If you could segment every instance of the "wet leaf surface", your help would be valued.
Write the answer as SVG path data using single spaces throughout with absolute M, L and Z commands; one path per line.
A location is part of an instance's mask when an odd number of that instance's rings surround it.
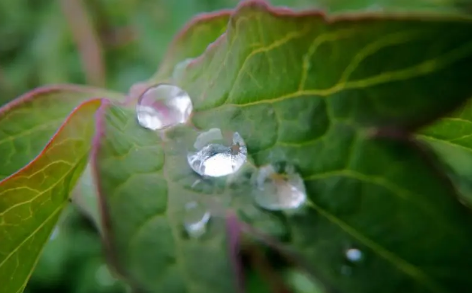
M 471 19 L 434 16 L 359 16 L 328 18 L 318 13 L 295 14 L 285 9 L 271 9 L 259 1 L 248 1 L 241 5 L 231 17 L 227 30 L 205 53 L 188 64 L 177 82 L 193 98 L 194 110 L 191 123 L 167 131 L 165 140 L 156 133 L 139 127 L 133 110 L 111 105 L 104 110 L 95 162 L 108 228 L 107 239 L 121 273 L 136 286 L 148 291 L 185 292 L 230 292 L 234 285 L 225 245 L 224 209 L 236 210 L 241 218 L 263 231 L 281 239 L 289 248 L 300 254 L 331 288 L 343 292 L 460 292 L 471 286 L 472 261 L 472 219 L 465 207 L 458 202 L 451 185 L 412 142 L 398 138 L 399 134 L 416 129 L 460 105 L 471 95 L 470 81 L 472 74 L 462 65 L 472 62 Z M 246 142 L 250 159 L 247 168 L 227 180 L 202 180 L 187 166 L 186 153 L 198 131 L 214 128 L 239 132 Z M 250 200 L 254 188 L 245 175 L 254 171 L 256 167 L 279 162 L 293 164 L 304 180 L 308 199 L 300 213 L 269 213 L 256 208 Z M 186 203 L 196 199 L 221 207 L 209 223 L 209 231 L 200 239 L 186 238 L 182 225 L 182 210 Z M 353 247 L 362 251 L 363 259 L 354 263 L 346 258 L 345 251 Z M 373 135 L 380 132 L 383 138 Z

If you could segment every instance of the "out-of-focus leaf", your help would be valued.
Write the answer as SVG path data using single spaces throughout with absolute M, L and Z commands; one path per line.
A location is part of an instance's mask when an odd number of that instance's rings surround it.
M 118 280 L 110 287 L 108 282 L 101 286 L 99 279 L 103 276 L 107 277 L 106 270 L 104 275 L 103 269 L 97 270 L 104 266 L 103 250 L 98 235 L 89 224 L 73 206 L 68 206 L 64 210 L 58 223 L 54 229 L 42 253 L 26 289 L 30 289 L 34 292 L 46 290 L 48 291 L 69 292 L 112 292 L 116 293 L 121 292 L 122 285 Z
M 116 293 L 125 292 L 125 289 L 122 283 L 119 282 L 111 273 L 107 266 L 101 258 L 92 258 L 86 263 L 79 273 L 81 282 L 71 291 L 74 293 L 88 293 L 92 292 L 97 293 Z
M 97 126 L 100 132 L 98 148 L 94 157 L 96 172 L 103 203 L 107 243 L 114 257 L 113 261 L 121 274 L 125 276 L 130 284 L 138 289 L 153 292 L 207 292 L 211 286 L 211 292 L 234 292 L 231 271 L 226 255 L 224 225 L 221 221 L 212 223 L 204 238 L 197 241 L 187 237 L 183 228 L 182 217 L 184 213 L 184 204 L 189 198 L 198 194 L 187 189 L 177 181 L 169 180 L 164 169 L 164 153 L 157 135 L 138 126 L 133 111 L 112 105 L 102 112 L 102 120 Z M 166 155 L 167 162 L 172 159 Z M 187 182 L 193 178 L 185 178 Z M 205 270 L 201 269 L 204 262 Z M 181 166 L 181 161 L 175 166 Z M 125 222 L 118 220 L 126 218 Z
M 432 125 L 421 130 L 418 136 L 429 144 L 439 156 L 442 161 L 452 170 L 449 174 L 456 185 L 461 190 L 461 194 L 468 203 L 472 206 L 472 104 L 470 103 L 458 111 L 444 118 Z

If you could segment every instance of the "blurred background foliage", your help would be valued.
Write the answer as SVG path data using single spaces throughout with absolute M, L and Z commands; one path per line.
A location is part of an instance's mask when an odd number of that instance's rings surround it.
M 135 83 L 149 78 L 156 70 L 173 37 L 186 22 L 198 13 L 235 7 L 238 0 L 7 0 L 0 0 L 0 106 L 37 86 L 54 83 L 67 83 L 88 84 L 125 92 Z M 106 266 L 99 235 L 95 227 L 73 205 L 64 212 L 61 220 L 50 239 L 27 287 L 26 292 L 118 293 L 127 291 L 125 286 L 114 278 Z M 271 0 L 273 4 L 290 6 L 298 9 L 316 7 L 334 13 L 361 9 L 375 11 L 386 9 L 410 10 L 414 9 L 439 10 L 444 12 L 471 11 L 472 6 L 469 0 L 311 0 Z M 286 275 L 295 292 L 311 293 L 319 291 L 302 274 L 289 271 Z M 256 292 L 267 292 L 268 288 L 260 287 L 261 282 L 256 275 L 250 275 L 248 284 Z
M 7 102 L 20 94 L 40 85 L 51 83 L 86 83 L 126 92 L 134 82 L 146 79 L 154 73 L 174 34 L 190 19 L 197 13 L 235 7 L 239 0 L 18 0 L 10 1 L 0 1 L 0 104 Z M 271 0 L 273 4 L 301 8 L 317 7 L 330 12 L 340 12 L 359 9 L 375 11 L 384 9 L 413 10 L 411 9 L 454 11 L 459 8 L 472 9 L 471 0 Z

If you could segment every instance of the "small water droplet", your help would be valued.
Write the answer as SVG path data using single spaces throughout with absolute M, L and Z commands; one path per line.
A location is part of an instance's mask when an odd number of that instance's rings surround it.
M 203 206 L 194 201 L 193 201 L 186 204 L 185 208 L 184 225 L 185 229 L 189 236 L 197 238 L 203 235 L 206 231 L 206 226 L 211 217 L 210 212 Z
M 144 127 L 153 130 L 163 129 L 181 123 L 185 123 L 188 119 L 193 109 L 192 102 L 189 95 L 179 87 L 168 84 L 160 84 L 146 90 L 140 97 L 136 106 L 137 119 L 139 124 Z
M 261 207 L 270 210 L 285 210 L 296 209 L 302 206 L 306 200 L 306 193 L 303 181 L 299 174 L 295 172 L 293 167 L 289 165 L 286 165 L 282 174 L 278 172 L 277 168 L 272 165 L 268 165 L 260 168 L 256 178 L 257 189 L 255 191 L 255 202 Z
M 361 251 L 359 249 L 355 248 L 350 248 L 345 251 L 345 255 L 348 261 L 349 260 L 351 262 L 358 262 L 362 260 L 363 255 Z
M 247 157 L 247 149 L 244 141 L 240 135 L 236 132 L 223 135 L 220 129 L 214 128 L 202 133 L 197 138 L 194 147 L 197 151 L 188 153 L 187 158 L 189 165 L 195 172 L 203 176 L 217 177 L 226 176 L 234 173 L 238 171 L 246 161 Z

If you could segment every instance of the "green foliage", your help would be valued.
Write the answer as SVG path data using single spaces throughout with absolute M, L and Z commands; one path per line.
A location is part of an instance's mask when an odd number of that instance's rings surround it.
M 440 157 L 441 161 L 445 166 L 449 176 L 459 190 L 464 201 L 470 206 L 472 203 L 472 181 L 469 179 L 472 175 L 472 143 L 471 139 L 472 135 L 472 104 L 469 103 L 459 111 L 441 119 L 438 123 L 424 129 L 422 129 L 418 137 L 422 139 L 430 145 Z
M 64 85 L 38 89 L 3 107 L 0 111 L 0 145 L 2 157 L 2 164 L 0 172 L 0 216 L 1 222 L 0 239 L 9 239 L 0 243 L 0 278 L 4 292 L 20 292 L 26 285 L 26 280 L 32 271 L 41 251 L 65 204 L 71 191 L 86 164 L 94 131 L 94 115 L 101 103 L 100 99 L 91 98 L 105 96 L 111 98 L 122 97 L 118 94 L 91 88 Z
M 68 206 L 64 211 L 58 223 L 50 237 L 27 287 L 26 292 L 38 292 L 47 291 L 81 293 L 89 292 L 100 293 L 118 293 L 125 292 L 123 285 L 115 279 L 111 277 L 106 267 L 101 244 L 97 241 L 95 232 L 89 222 L 86 221 L 81 214 L 76 211 L 72 206 Z M 79 278 L 80 282 L 76 282 L 75 278 Z
M 90 176 L 95 174 L 100 196 L 102 227 L 94 200 L 81 198 L 83 207 L 100 229 L 112 265 L 134 290 L 141 292 L 236 292 L 241 284 L 236 271 L 239 260 L 228 249 L 235 245 L 234 233 L 246 232 L 242 248 L 252 251 L 254 237 L 302 267 L 316 282 L 310 285 L 302 274 L 287 270 L 287 264 L 275 258 L 267 259 L 269 271 L 280 271 L 280 278 L 302 292 L 306 288 L 322 292 L 461 292 L 472 285 L 472 221 L 469 210 L 457 199 L 458 194 L 471 200 L 472 183 L 467 177 L 472 171 L 464 162 L 470 162 L 470 106 L 437 120 L 466 102 L 472 92 L 470 71 L 464 65 L 472 62 L 472 20 L 447 2 L 408 7 L 394 0 L 378 3 L 385 10 L 429 10 L 427 14 L 369 14 L 326 16 L 319 12 L 296 12 L 270 7 L 262 1 L 245 1 L 234 10 L 197 17 L 174 39 L 157 72 L 145 85 L 160 81 L 170 81 L 186 90 L 192 98 L 194 110 L 189 123 L 172 128 L 159 135 L 138 125 L 134 114 L 135 96 L 128 97 L 96 89 L 68 86 L 39 89 L 0 109 L 0 153 L 4 162 L 0 170 L 0 292 L 15 293 L 22 291 L 57 220 L 91 155 L 90 167 L 78 186 L 94 197 Z M 216 180 L 202 179 L 188 167 L 186 153 L 199 131 L 215 128 L 239 132 L 247 143 L 249 162 L 236 176 Z M 268 212 L 255 206 L 252 199 L 254 188 L 250 179 L 259 166 L 280 162 L 292 164 L 303 178 L 308 198 L 304 208 L 297 212 Z M 220 208 L 210 221 L 205 234 L 197 239 L 188 236 L 183 228 L 185 204 L 192 200 Z M 368 1 L 333 1 L 328 5 L 321 0 L 315 4 L 337 13 L 349 10 L 370 9 Z M 98 258 L 83 269 L 82 279 L 93 280 L 92 270 L 108 274 Z M 344 253 L 350 247 L 363 252 L 360 262 L 349 262 Z M 248 288 L 258 288 L 257 283 L 273 279 L 250 276 Z M 420 128 L 417 137 L 432 147 L 439 160 L 411 134 Z M 143 54 L 157 63 L 161 54 L 153 50 Z M 147 9 L 130 4 L 121 9 L 141 12 Z M 136 21 L 149 31 L 151 26 L 144 18 Z M 238 216 L 234 227 L 228 228 L 233 214 Z M 87 292 L 95 289 L 84 285 L 76 292 Z M 261 266 L 249 261 L 258 274 Z
M 3 292 L 20 292 L 26 285 L 26 281 L 32 271 L 41 250 L 53 228 L 67 200 L 68 196 L 81 173 L 87 161 L 87 156 L 90 149 L 94 123 L 93 115 L 100 104 L 100 100 L 90 100 L 84 104 L 70 115 L 65 123 L 53 137 L 51 141 L 36 159 L 9 177 L 0 182 L 1 239 L 8 239 L 8 241 L 2 241 L 0 248 L 0 273 Z

